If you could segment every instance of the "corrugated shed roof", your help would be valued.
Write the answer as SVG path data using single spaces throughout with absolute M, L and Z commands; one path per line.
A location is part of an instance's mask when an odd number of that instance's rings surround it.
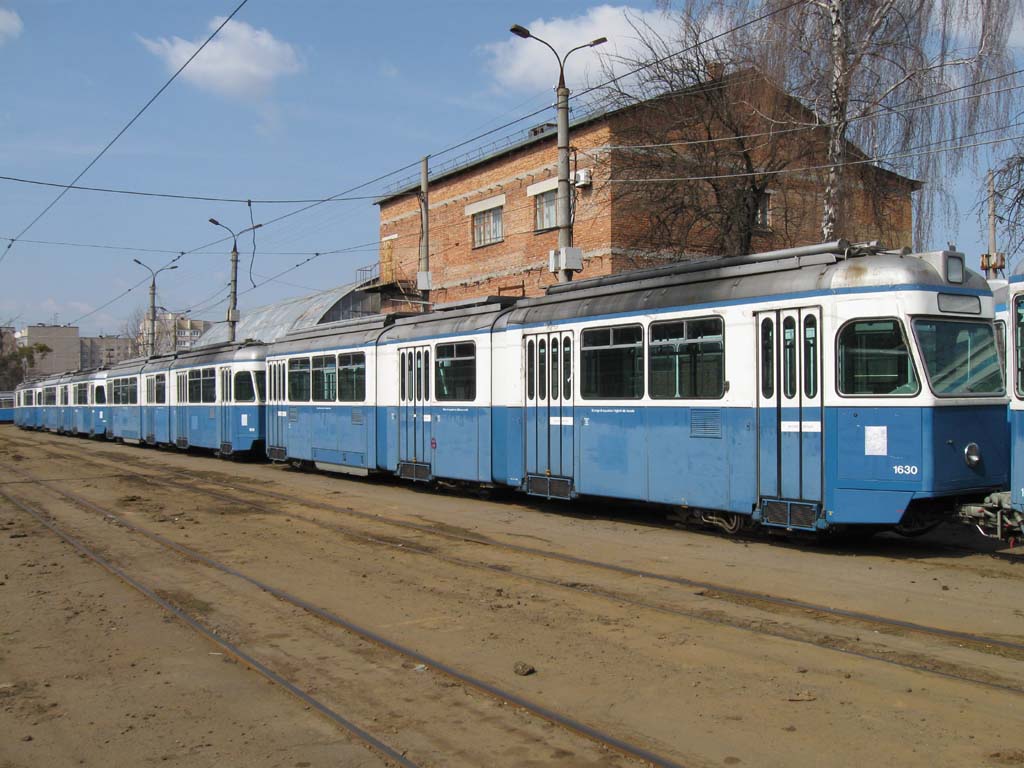
M 282 338 L 291 331 L 315 326 L 323 315 L 337 302 L 356 288 L 360 284 L 355 282 L 317 293 L 285 300 L 274 304 L 242 311 L 236 330 L 236 341 L 255 340 L 269 344 Z M 194 348 L 228 342 L 228 329 L 227 321 L 218 321 L 209 327 L 196 341 Z

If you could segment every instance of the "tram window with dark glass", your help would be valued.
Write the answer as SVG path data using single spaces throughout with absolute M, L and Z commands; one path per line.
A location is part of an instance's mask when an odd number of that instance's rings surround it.
M 363 402 L 365 398 L 365 353 L 354 353 L 352 354 L 343 354 L 338 356 L 338 400 L 342 402 Z M 429 384 L 424 380 L 424 385 L 426 389 L 426 397 L 429 397 Z M 425 365 L 429 367 L 429 356 L 425 356 Z
M 287 386 L 287 394 L 289 402 L 310 402 L 310 358 L 293 358 L 288 361 Z
M 435 349 L 435 398 L 439 401 L 474 401 L 476 392 L 476 371 L 475 342 L 463 342 L 451 344 L 438 344 Z
M 683 321 L 671 321 L 651 324 L 649 345 L 650 397 L 654 399 L 716 399 L 724 396 L 724 347 L 723 324 L 721 318 L 703 318 Z
M 839 330 L 837 345 L 837 386 L 840 396 L 913 396 L 919 393 L 920 385 L 901 322 L 894 318 L 871 318 L 850 321 Z
M 253 385 L 252 377 L 249 371 L 239 371 L 234 374 L 233 388 L 235 402 L 256 402 L 256 392 Z
M 312 358 L 312 401 L 317 402 L 335 402 L 337 395 L 337 358 L 333 355 L 317 356 Z
M 939 397 L 983 395 L 1000 395 L 1004 393 L 1003 373 L 993 326 L 988 322 L 931 318 L 916 318 L 913 324 L 929 384 L 934 394 Z
M 644 391 L 644 368 L 643 327 L 638 325 L 585 329 L 581 338 L 581 397 L 585 399 L 641 399 Z

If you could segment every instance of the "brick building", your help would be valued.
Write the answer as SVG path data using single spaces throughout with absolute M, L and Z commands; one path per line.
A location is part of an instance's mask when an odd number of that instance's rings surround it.
M 779 138 L 749 142 L 751 149 L 743 156 L 701 154 L 693 148 L 714 146 L 713 142 L 685 141 L 718 129 L 705 118 L 700 125 L 679 118 L 705 108 L 696 90 L 583 117 L 571 123 L 570 138 L 575 180 L 573 245 L 583 250 L 582 278 L 621 272 L 681 259 L 722 254 L 722 229 L 729 226 L 730 202 L 705 214 L 700 203 L 724 192 L 713 181 L 700 183 L 691 180 L 703 176 L 728 177 L 746 162 L 767 173 L 754 188 L 732 190 L 736 209 L 746 208 L 755 225 L 743 246 L 752 252 L 819 242 L 827 135 L 824 130 L 779 131 Z M 557 151 L 555 126 L 548 124 L 532 129 L 524 139 L 483 157 L 431 175 L 429 197 L 431 301 L 437 303 L 487 295 L 538 295 L 557 278 L 548 271 L 548 252 L 557 247 L 555 208 Z M 839 235 L 852 241 L 881 239 L 889 248 L 912 244 L 912 194 L 921 184 L 866 162 L 848 166 Z M 381 244 L 378 282 L 385 309 L 415 309 L 420 227 L 418 184 L 411 181 L 379 199 Z M 763 78 L 746 77 L 734 103 L 750 103 L 750 115 L 782 112 L 790 123 L 807 125 L 815 116 Z M 659 139 L 684 145 L 660 151 L 657 163 L 641 166 L 636 159 Z M 682 176 L 678 181 L 658 187 L 636 181 L 669 172 Z M 756 133 L 765 123 L 751 118 L 732 131 Z M 655 208 L 674 197 L 680 202 L 671 213 L 660 215 Z M 866 157 L 851 144 L 847 154 L 854 161 Z

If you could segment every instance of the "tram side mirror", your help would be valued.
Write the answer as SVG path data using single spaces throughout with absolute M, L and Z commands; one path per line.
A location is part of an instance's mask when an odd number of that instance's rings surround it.
M 728 380 L 724 382 L 723 393 L 728 393 L 730 389 L 730 383 Z

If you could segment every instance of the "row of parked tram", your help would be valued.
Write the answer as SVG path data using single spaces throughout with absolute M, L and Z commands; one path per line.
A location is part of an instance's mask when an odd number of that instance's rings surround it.
M 428 314 L 375 317 L 320 326 L 275 341 L 221 346 L 27 383 L 17 393 L 17 423 L 24 427 L 232 454 L 249 453 L 351 474 L 390 473 L 406 479 L 508 487 L 545 498 L 603 497 L 667 505 L 732 532 L 751 524 L 805 531 L 893 529 L 918 533 L 960 509 L 991 508 L 991 495 L 1010 489 L 1011 457 L 1002 355 L 993 323 L 995 304 L 987 282 L 965 267 L 963 254 L 950 251 L 910 254 L 839 242 L 715 262 L 687 263 L 552 286 L 542 298 L 497 298 L 438 306 Z M 1000 532 L 1010 534 L 1019 497 L 999 517 Z M 985 515 L 971 521 L 991 529 Z

